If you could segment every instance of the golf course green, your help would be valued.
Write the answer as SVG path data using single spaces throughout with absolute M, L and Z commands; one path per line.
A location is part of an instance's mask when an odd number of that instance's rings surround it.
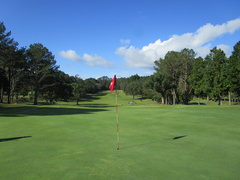
M 240 105 L 226 105 L 220 106 L 214 105 L 161 105 L 147 99 L 132 100 L 130 96 L 126 96 L 123 92 L 119 90 L 118 101 L 119 134 L 120 140 L 120 151 L 117 148 L 115 94 L 107 91 L 89 97 L 80 101 L 78 106 L 75 102 L 58 102 L 54 105 L 40 105 L 34 106 L 30 104 L 0 104 L 0 179 L 5 180 L 86 180 L 90 179 L 97 180 L 137 180 L 141 179 L 146 180 L 156 179 L 171 180 L 203 180 L 239 180 L 240 154 Z

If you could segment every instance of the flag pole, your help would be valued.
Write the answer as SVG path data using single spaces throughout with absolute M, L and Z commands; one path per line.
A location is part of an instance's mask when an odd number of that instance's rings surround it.
M 116 124 L 117 138 L 117 150 L 120 150 L 119 139 L 119 130 L 118 115 L 118 94 L 117 89 L 115 89 L 116 101 Z M 109 86 L 110 92 L 113 92 L 116 85 L 116 76 L 115 74 L 112 80 L 110 85 Z
M 120 150 L 119 135 L 119 130 L 118 115 L 118 93 L 116 89 L 115 93 L 116 91 L 116 124 L 117 138 L 117 150 Z

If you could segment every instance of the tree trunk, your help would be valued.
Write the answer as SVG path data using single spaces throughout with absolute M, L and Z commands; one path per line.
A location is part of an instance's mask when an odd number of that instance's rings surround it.
M 11 104 L 13 102 L 13 98 L 14 86 L 14 82 L 12 82 L 12 79 L 9 83 L 8 92 L 8 104 Z
M 37 105 L 39 103 L 37 102 L 38 96 L 38 88 L 36 87 L 34 91 L 34 105 Z
M 15 80 L 12 76 L 11 87 L 11 94 L 10 92 L 11 96 L 11 102 L 14 102 L 14 96 L 15 84 Z
M 8 75 L 8 83 L 7 96 L 8 96 L 7 99 L 8 99 L 7 102 L 9 105 L 11 102 L 11 79 L 10 75 L 11 75 L 9 70 Z
M 7 92 L 8 98 L 8 104 L 11 104 L 13 102 L 14 96 L 15 82 L 14 76 L 13 75 L 11 71 L 11 69 L 9 69 L 8 72 L 8 88 Z
M 220 95 L 218 95 L 218 105 L 222 105 L 222 100 Z
M 3 86 L 2 86 L 0 94 L 0 103 L 3 103 Z
M 173 105 L 177 104 L 176 103 L 176 93 L 174 88 L 172 92 L 173 98 Z
M 209 105 L 209 96 L 207 94 L 207 98 L 206 105 Z
M 164 104 L 164 97 L 162 96 L 161 100 L 162 98 L 162 104 Z
M 231 105 L 231 92 L 229 90 L 228 94 L 229 92 L 229 105 Z
M 8 104 L 12 103 L 11 102 L 11 98 L 9 92 L 8 93 Z
M 20 102 L 19 101 L 19 95 L 20 94 L 16 93 L 16 103 Z

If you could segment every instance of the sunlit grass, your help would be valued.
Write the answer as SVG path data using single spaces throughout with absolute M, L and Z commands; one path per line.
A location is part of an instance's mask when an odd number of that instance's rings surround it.
M 170 106 L 158 104 L 150 100 L 135 100 L 132 106 L 128 103 L 133 101 L 130 96 L 125 95 L 121 90 L 118 97 L 119 111 L 120 141 L 120 150 L 117 149 L 115 110 L 116 98 L 114 93 L 105 92 L 80 101 L 78 107 L 75 102 L 59 102 L 55 105 L 17 105 L 0 105 L 0 164 L 1 168 L 0 179 L 21 179 L 105 179 L 186 179 L 238 179 L 240 160 L 239 152 L 240 146 L 240 125 L 239 116 L 240 106 L 192 105 L 188 106 L 182 105 Z M 16 137 L 20 139 L 7 139 Z

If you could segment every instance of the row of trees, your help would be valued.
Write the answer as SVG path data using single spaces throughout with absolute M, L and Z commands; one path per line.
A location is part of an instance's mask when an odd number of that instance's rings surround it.
M 155 62 L 155 67 L 156 73 L 154 74 L 155 82 L 154 87 L 156 91 L 161 93 L 162 97 L 162 103 L 164 103 L 164 98 L 166 99 L 167 96 L 171 95 L 173 100 L 173 105 L 177 102 L 182 102 L 187 105 L 192 98 L 195 94 L 198 98 L 202 97 L 211 98 L 219 101 L 220 105 L 223 97 L 229 94 L 229 100 L 231 100 L 231 94 L 240 95 L 240 41 L 234 46 L 234 50 L 229 58 L 227 58 L 223 50 L 215 48 L 213 48 L 210 52 L 204 59 L 201 57 L 195 58 L 196 54 L 193 50 L 185 49 L 180 52 L 176 52 L 172 51 L 167 53 L 165 58 Z
M 213 48 L 205 58 L 199 57 L 196 58 L 196 53 L 191 49 L 183 49 L 181 52 L 171 51 L 166 54 L 164 58 L 161 58 L 155 62 L 154 68 L 156 72 L 152 76 L 146 77 L 140 77 L 137 75 L 132 76 L 129 78 L 120 81 L 121 87 L 127 94 L 136 95 L 146 96 L 158 101 L 160 100 L 162 104 L 174 104 L 179 103 L 188 104 L 191 99 L 196 95 L 200 101 L 200 98 L 207 98 L 207 104 L 210 98 L 221 104 L 222 98 L 228 96 L 229 104 L 231 104 L 232 94 L 236 97 L 240 97 L 240 40 L 235 46 L 231 56 L 228 58 L 221 49 Z
M 95 93 L 98 91 L 107 89 L 107 85 L 111 80 L 107 77 L 98 78 L 98 80 L 91 78 L 84 80 L 77 76 L 70 76 L 59 70 L 59 66 L 56 63 L 54 55 L 45 47 L 39 43 L 31 44 L 28 48 L 24 47 L 19 48 L 17 42 L 12 38 L 10 38 L 11 32 L 6 32 L 6 29 L 3 23 L 0 23 L 0 102 L 4 102 L 4 97 L 7 97 L 7 103 L 11 103 L 18 100 L 19 95 L 27 96 L 31 92 L 34 104 L 38 104 L 38 97 L 40 96 L 51 103 L 57 100 L 61 99 L 66 101 L 70 99 L 75 99 L 77 102 L 88 93 Z
M 209 54 L 205 58 L 199 57 L 196 58 L 196 53 L 191 49 L 184 49 L 180 52 L 172 51 L 168 52 L 165 57 L 155 61 L 155 72 L 152 76 L 142 77 L 138 76 L 137 74 L 128 78 L 118 78 L 117 83 L 117 88 L 125 91 L 125 93 L 134 96 L 139 95 L 159 101 L 163 104 L 171 104 L 182 103 L 187 104 L 196 95 L 199 99 L 204 98 L 218 100 L 220 105 L 222 97 L 229 96 L 229 101 L 232 94 L 239 98 L 240 92 L 240 40 L 235 46 L 231 56 L 228 58 L 221 49 L 213 48 Z M 4 101 L 7 96 L 6 102 L 11 103 L 18 100 L 19 95 L 25 96 L 31 94 L 34 104 L 38 104 L 38 97 L 40 96 L 51 103 L 58 100 L 62 100 L 67 101 L 73 99 L 77 102 L 88 93 L 95 93 L 103 90 L 107 90 L 111 79 L 105 76 L 98 79 L 91 78 L 83 80 L 78 76 L 70 76 L 59 70 L 59 68 L 53 55 L 49 50 L 40 43 L 32 44 L 27 48 L 23 47 L 19 48 L 17 42 L 12 38 L 10 38 L 11 32 L 7 32 L 3 23 L 0 23 L 0 102 Z

